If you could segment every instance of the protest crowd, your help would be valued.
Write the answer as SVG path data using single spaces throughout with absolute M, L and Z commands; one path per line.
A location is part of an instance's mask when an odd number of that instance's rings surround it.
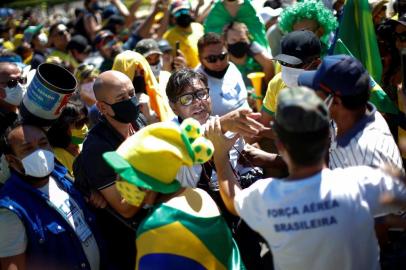
M 85 269 L 89 270 L 204 269 L 346 270 L 406 269 L 406 60 L 406 0 L 85 0 L 52 7 L 44 5 L 15 10 L 0 2 L 0 270 Z

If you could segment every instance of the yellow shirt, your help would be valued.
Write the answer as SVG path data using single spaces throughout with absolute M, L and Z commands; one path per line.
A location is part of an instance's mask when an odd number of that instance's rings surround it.
M 53 149 L 56 158 L 63 166 L 67 168 L 69 173 L 73 176 L 73 163 L 75 159 L 75 157 L 66 150 L 62 148 L 56 147 Z
M 198 50 L 197 46 L 198 40 L 202 37 L 204 33 L 204 29 L 202 25 L 198 23 L 191 23 L 191 32 L 188 32 L 181 28 L 177 26 L 170 29 L 164 34 L 163 38 L 169 42 L 173 49 L 175 49 L 177 40 L 179 43 L 179 48 L 185 56 L 187 66 L 191 68 L 197 67 L 200 62 L 198 56 Z
M 53 58 L 58 58 L 63 62 L 68 63 L 71 67 L 75 69 L 77 68 L 79 64 L 77 62 L 70 54 L 57 50 L 53 50 L 48 57 L 47 56 L 46 62 L 50 62 Z
M 263 101 L 262 110 L 266 112 L 272 116 L 275 114 L 277 105 L 277 99 L 279 94 L 281 90 L 287 87 L 283 80 L 282 81 L 281 72 L 278 72 L 272 79 L 269 83 L 268 86 L 265 97 Z

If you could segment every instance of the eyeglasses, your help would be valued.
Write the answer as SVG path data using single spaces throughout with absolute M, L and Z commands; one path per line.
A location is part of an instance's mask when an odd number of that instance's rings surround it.
M 201 89 L 194 92 L 185 94 L 178 97 L 175 102 L 178 101 L 179 101 L 181 105 L 186 106 L 188 106 L 192 104 L 195 99 L 203 100 L 207 100 L 209 97 L 209 88 L 203 88 L 205 89 Z
M 26 84 L 27 82 L 27 78 L 25 77 L 20 77 L 16 79 L 12 79 L 7 82 L 7 86 L 8 88 L 12 88 L 16 87 L 18 83 L 22 84 Z
M 225 60 L 226 56 L 227 58 L 228 52 L 222 52 L 221 54 L 217 55 L 210 55 L 204 58 L 207 62 L 211 63 L 215 63 L 219 60 L 221 61 Z

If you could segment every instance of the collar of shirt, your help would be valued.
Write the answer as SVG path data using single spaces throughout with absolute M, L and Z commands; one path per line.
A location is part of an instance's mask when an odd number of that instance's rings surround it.
M 350 142 L 352 138 L 353 138 L 366 127 L 369 123 L 374 121 L 375 120 L 375 116 L 376 108 L 372 103 L 368 102 L 367 105 L 367 112 L 347 133 L 340 137 L 337 137 L 337 145 L 341 147 L 346 147 Z

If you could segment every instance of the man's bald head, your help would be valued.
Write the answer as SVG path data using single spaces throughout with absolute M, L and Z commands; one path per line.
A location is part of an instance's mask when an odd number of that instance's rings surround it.
M 21 72 L 17 65 L 11 62 L 0 62 L 0 76 L 5 75 L 17 73 Z
M 132 88 L 132 81 L 128 77 L 128 76 L 123 73 L 118 71 L 110 70 L 100 74 L 95 81 L 93 88 L 95 95 L 97 101 L 106 101 L 116 94 L 121 90 L 126 89 L 131 85 Z

